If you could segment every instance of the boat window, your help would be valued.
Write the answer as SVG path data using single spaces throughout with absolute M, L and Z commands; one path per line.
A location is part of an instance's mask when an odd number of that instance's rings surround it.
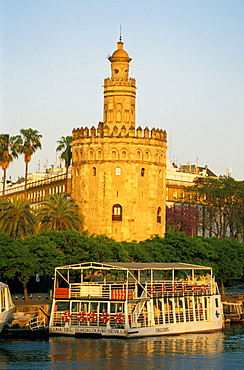
M 112 301 L 111 305 L 111 309 L 110 307 L 111 313 L 123 313 L 124 311 L 124 304 L 122 303 L 113 303 Z
M 55 311 L 69 311 L 69 301 L 56 301 L 55 307 Z
M 217 297 L 215 300 L 215 305 L 217 309 L 219 306 L 219 301 Z

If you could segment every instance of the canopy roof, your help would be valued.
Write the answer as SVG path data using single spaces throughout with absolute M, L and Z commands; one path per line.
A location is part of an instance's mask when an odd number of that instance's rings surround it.
M 123 270 L 156 270 L 211 270 L 211 267 L 202 266 L 198 265 L 182 263 L 177 262 L 173 263 L 144 263 L 114 262 L 106 262 L 102 263 L 96 262 L 87 262 L 85 263 L 77 264 L 58 267 L 55 269 L 73 269 L 71 270 L 80 269 L 86 269 L 91 268 L 108 270 L 112 269 Z

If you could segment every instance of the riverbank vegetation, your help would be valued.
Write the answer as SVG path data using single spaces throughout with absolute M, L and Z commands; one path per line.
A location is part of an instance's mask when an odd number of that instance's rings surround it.
M 207 238 L 196 236 L 192 237 L 188 237 L 183 233 L 167 233 L 164 239 L 157 236 L 141 242 L 115 242 L 114 240 L 102 235 L 98 236 L 84 234 L 80 234 L 76 231 L 62 231 L 48 230 L 40 233 L 25 237 L 24 239 L 16 238 L 2 234 L 0 236 L 0 271 L 2 280 L 7 279 L 10 284 L 14 281 L 21 282 L 24 288 L 25 296 L 27 300 L 27 290 L 29 282 L 35 279 L 36 273 L 42 279 L 51 280 L 56 266 L 79 263 L 90 261 L 99 262 L 180 262 L 211 266 L 216 277 L 226 284 L 230 278 L 238 277 L 242 277 L 244 272 L 244 243 L 232 240 L 220 240 L 216 238 Z

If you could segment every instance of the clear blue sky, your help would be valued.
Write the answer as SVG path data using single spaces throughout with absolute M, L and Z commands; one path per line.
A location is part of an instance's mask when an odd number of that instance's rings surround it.
M 57 140 L 62 136 L 71 135 L 72 129 L 82 126 L 92 126 L 103 120 L 103 79 L 110 76 L 110 64 L 107 58 L 116 48 L 121 24 L 124 47 L 132 59 L 130 73 L 137 81 L 137 126 L 166 129 L 168 136 L 168 156 L 179 164 L 190 162 L 206 165 L 218 175 L 224 175 L 227 167 L 233 167 L 232 176 L 240 180 L 244 180 L 244 86 L 243 82 L 244 70 L 243 50 L 244 46 L 244 0 L 151 0 L 125 0 L 121 2 L 109 0 L 0 0 L 1 23 L 1 51 L 0 132 L 16 135 L 21 128 L 35 128 L 43 135 L 43 149 L 35 154 L 30 165 L 30 171 L 43 170 L 45 165 L 50 166 L 56 162 Z M 10 166 L 7 176 L 14 178 L 24 175 L 24 164 L 22 158 Z

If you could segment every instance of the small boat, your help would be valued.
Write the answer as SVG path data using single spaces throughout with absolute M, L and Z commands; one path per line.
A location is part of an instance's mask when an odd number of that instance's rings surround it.
M 219 291 L 210 267 L 201 266 L 182 263 L 100 263 L 90 262 L 59 267 L 55 268 L 54 291 L 49 326 L 49 335 L 98 336 L 106 337 L 110 336 L 126 338 L 199 332 L 208 332 L 222 329 L 223 321 L 221 298 Z
M 226 300 L 222 302 L 223 306 L 223 308 L 224 318 L 226 323 L 239 322 L 244 322 L 244 317 L 243 302 L 241 301 L 236 301 L 232 299 L 233 300 L 228 301 Z
M 12 316 L 3 329 L 2 334 L 3 337 L 12 337 L 19 338 L 34 337 L 38 338 L 48 336 L 48 321 L 45 315 L 41 315 L 36 312 L 30 312 L 32 311 L 25 312 L 17 311 L 12 314 Z
M 8 285 L 1 282 L 0 283 L 0 332 L 1 332 L 7 322 L 8 322 L 12 315 L 12 312 L 15 306 L 13 304 Z

